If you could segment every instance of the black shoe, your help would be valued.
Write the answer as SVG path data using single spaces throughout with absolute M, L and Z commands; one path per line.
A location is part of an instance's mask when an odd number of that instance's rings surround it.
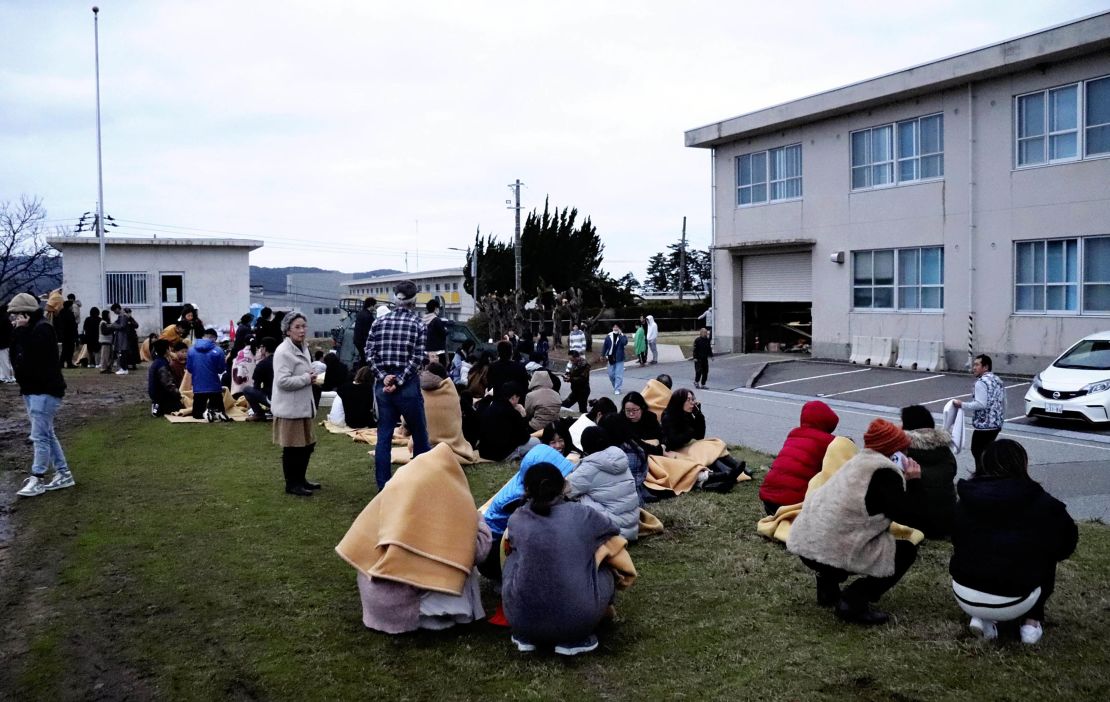
M 856 623 L 867 626 L 885 624 L 889 619 L 889 614 L 873 608 L 870 603 L 852 603 L 842 598 L 837 602 L 835 611 L 838 618 L 848 622 Z
M 318 483 L 311 482 L 306 479 L 302 482 L 302 486 L 313 491 L 322 489 L 322 484 Z
M 296 485 L 292 486 L 287 486 L 284 491 L 288 494 L 305 497 L 308 497 L 313 495 L 312 491 L 301 485 Z
M 835 607 L 841 599 L 841 593 L 839 584 L 818 578 L 817 583 L 817 605 L 824 607 Z
M 701 488 L 705 491 L 715 492 L 723 494 L 729 493 L 735 485 L 735 475 L 730 475 L 726 473 L 711 473 Z

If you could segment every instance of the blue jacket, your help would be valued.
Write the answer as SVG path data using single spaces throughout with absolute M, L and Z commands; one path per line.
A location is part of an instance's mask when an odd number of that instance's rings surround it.
M 537 463 L 546 462 L 558 467 L 564 478 L 574 470 L 575 465 L 553 448 L 544 443 L 529 450 L 522 460 L 520 469 L 494 496 L 485 514 L 485 520 L 491 531 L 496 535 L 504 534 L 510 514 L 505 511 L 506 507 L 524 497 L 523 479 L 527 470 Z
M 186 370 L 191 374 L 194 393 L 222 393 L 221 375 L 226 371 L 226 363 L 223 351 L 212 340 L 201 338 L 188 351 L 186 363 Z
M 614 362 L 621 363 L 625 362 L 625 348 L 629 339 L 622 332 L 614 345 L 612 332 L 606 335 L 603 347 L 603 356 L 607 357 L 614 356 Z

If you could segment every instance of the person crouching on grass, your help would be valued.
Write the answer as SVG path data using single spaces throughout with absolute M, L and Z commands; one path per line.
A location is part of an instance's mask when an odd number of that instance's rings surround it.
M 155 339 L 150 345 L 153 361 L 148 371 L 148 394 L 152 402 L 151 409 L 152 416 L 158 417 L 178 411 L 182 408 L 181 398 L 178 386 L 170 369 L 170 343 L 164 339 Z
M 953 592 L 960 608 L 971 617 L 970 628 L 975 635 L 986 640 L 996 639 L 998 632 L 997 623 L 1022 621 L 1019 631 L 1022 644 L 1034 645 L 1042 638 L 1045 604 L 1054 591 L 1057 563 L 1069 557 L 1078 543 L 1078 531 L 1064 504 L 1050 495 L 1028 475 L 1028 456 L 1023 447 L 1013 440 L 1001 439 L 989 444 L 981 456 L 980 466 L 970 479 L 959 481 L 950 570 Z
M 32 472 L 17 494 L 22 497 L 34 497 L 46 491 L 72 487 L 75 483 L 54 429 L 54 417 L 61 405 L 66 388 L 58 360 L 58 342 L 52 325 L 45 319 L 37 299 L 28 293 L 19 293 L 8 304 L 9 319 L 14 327 L 10 355 L 16 381 L 31 423 L 31 439 L 34 446 Z M 52 481 L 45 482 L 46 472 L 52 463 L 55 471 Z
M 210 422 L 221 421 L 227 422 L 231 421 L 224 409 L 223 402 L 221 376 L 226 370 L 226 363 L 224 353 L 216 344 L 218 334 L 215 329 L 209 328 L 204 331 L 203 338 L 197 341 L 187 354 L 186 367 L 192 378 L 193 395 L 192 418 L 197 419 L 206 419 Z
M 921 467 L 902 453 L 910 447 L 910 437 L 890 421 L 874 419 L 864 435 L 864 450 L 852 457 L 819 489 L 808 493 L 802 510 L 794 522 L 786 543 L 788 551 L 799 556 L 806 566 L 816 572 L 818 605 L 835 606 L 836 615 L 843 620 L 867 625 L 884 624 L 890 616 L 871 605 L 897 584 L 917 559 L 917 546 L 909 540 L 895 538 L 890 531 L 892 521 L 912 524 L 915 519 L 915 499 L 919 494 Z M 839 585 L 852 575 L 862 575 L 842 591 Z

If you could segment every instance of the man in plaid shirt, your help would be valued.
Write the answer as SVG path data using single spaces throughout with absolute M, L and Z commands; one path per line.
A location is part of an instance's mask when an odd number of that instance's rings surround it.
M 414 310 L 417 287 L 410 281 L 401 281 L 393 290 L 394 309 L 388 314 L 378 317 L 372 324 L 365 348 L 367 364 L 376 377 L 375 396 L 378 414 L 377 441 L 375 453 L 376 481 L 379 492 L 391 477 L 391 455 L 393 431 L 400 417 L 404 419 L 413 441 L 413 457 L 430 450 L 423 400 L 419 382 L 419 374 L 426 357 L 425 349 L 426 327 Z

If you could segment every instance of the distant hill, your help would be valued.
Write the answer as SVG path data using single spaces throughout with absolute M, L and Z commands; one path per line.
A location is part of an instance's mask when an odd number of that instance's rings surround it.
M 261 285 L 266 291 L 284 291 L 286 287 L 286 276 L 290 274 L 303 273 L 336 273 L 340 271 L 309 267 L 303 267 L 299 266 L 272 268 L 251 265 L 250 270 L 250 284 L 254 286 Z M 402 272 L 394 269 L 377 269 L 371 271 L 349 273 L 351 279 L 369 277 L 392 274 Z
M 7 302 L 15 293 L 30 291 L 38 297 L 59 287 L 62 282 L 62 256 L 46 256 L 43 262 L 44 270 L 42 274 L 32 277 L 28 275 L 17 276 L 13 279 L 0 282 L 0 301 Z M 10 267 L 17 267 L 25 261 L 25 257 L 17 255 L 12 255 L 9 261 Z

